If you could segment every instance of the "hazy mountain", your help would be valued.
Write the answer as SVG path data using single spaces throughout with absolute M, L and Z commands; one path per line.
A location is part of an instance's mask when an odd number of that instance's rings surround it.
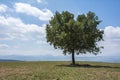
M 59 56 L 45 55 L 39 56 L 41 55 L 37 56 L 31 56 L 17 55 L 5 55 L 7 56 L 3 55 L 5 56 L 1 55 L 0 56 L 0 61 L 71 61 L 71 56 L 70 55 L 68 56 L 69 55 L 65 56 Z M 86 56 L 88 57 L 82 56 L 76 56 L 75 60 L 76 58 L 76 61 L 90 61 L 105 62 L 111 62 L 120 63 L 120 56 Z

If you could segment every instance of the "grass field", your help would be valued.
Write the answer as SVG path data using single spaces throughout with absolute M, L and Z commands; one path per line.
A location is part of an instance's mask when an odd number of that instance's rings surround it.
M 62 62 L 58 61 L 56 62 L 48 61 L 46 62 L 42 61 L 44 62 L 0 62 L 0 80 L 120 80 L 120 63 L 108 63 L 92 62 L 76 62 L 80 65 L 74 66 L 68 65 L 71 63 L 69 62 Z

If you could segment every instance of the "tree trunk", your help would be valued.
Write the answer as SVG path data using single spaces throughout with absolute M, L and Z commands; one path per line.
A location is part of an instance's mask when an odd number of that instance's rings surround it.
M 75 65 L 75 57 L 74 50 L 72 50 L 72 65 Z

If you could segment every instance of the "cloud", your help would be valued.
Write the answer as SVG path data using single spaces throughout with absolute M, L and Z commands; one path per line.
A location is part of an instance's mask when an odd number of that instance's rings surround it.
M 119 56 L 120 54 L 120 49 L 119 51 L 120 47 L 120 27 L 108 26 L 106 28 L 105 26 L 104 33 L 104 40 L 105 41 L 101 42 L 101 45 L 105 46 L 104 47 L 102 56 L 103 55 L 107 55 L 108 56 L 112 55 L 115 56 L 115 55 Z
M 43 40 L 37 40 L 37 44 L 38 44 L 42 45 L 40 44 L 45 45 L 47 44 L 46 40 L 41 41 Z
M 23 23 L 21 19 L 17 18 L 9 17 L 0 16 L 0 39 L 3 40 L 11 40 L 15 39 L 26 40 L 33 39 L 37 39 L 37 36 L 44 36 L 45 34 L 45 27 L 36 25 L 34 24 L 27 24 Z
M 35 0 L 39 3 L 42 3 L 42 0 Z
M 15 3 L 14 9 L 15 7 L 16 12 L 23 13 L 28 14 L 26 15 L 30 15 L 36 17 L 37 17 L 41 20 L 43 21 L 47 21 L 51 19 L 50 18 L 54 15 L 53 14 L 49 9 L 42 9 L 42 10 L 29 4 L 23 3 Z
M 105 37 L 107 38 L 116 39 L 120 39 L 120 27 L 117 27 L 109 26 L 104 28 L 106 29 L 104 30 L 105 32 Z
M 6 44 L 0 44 L 0 49 L 8 48 L 10 47 Z
M 45 30 L 46 26 L 45 24 L 41 26 L 40 26 L 33 24 L 25 24 L 21 19 L 12 17 L 8 17 L 0 16 L 0 54 L 1 56 L 4 52 L 4 55 L 44 55 L 48 54 L 48 52 L 49 46 L 46 50 L 47 45 L 48 46 L 46 42 L 45 41 Z M 3 41 L 4 43 L 4 44 L 2 43 Z
M 36 0 L 37 3 L 41 3 L 47 5 L 45 4 L 49 4 L 44 0 Z
M 6 12 L 8 7 L 6 5 L 2 4 L 0 4 L 0 12 Z

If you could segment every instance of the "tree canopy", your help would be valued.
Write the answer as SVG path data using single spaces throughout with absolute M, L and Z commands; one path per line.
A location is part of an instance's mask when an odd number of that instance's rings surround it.
M 66 55 L 68 52 L 68 54 L 72 54 L 72 63 L 75 64 L 74 54 L 76 53 L 77 54 L 82 54 L 91 53 L 95 55 L 97 55 L 100 51 L 100 50 L 102 47 L 97 44 L 98 42 L 103 40 L 103 34 L 104 32 L 98 28 L 98 26 L 101 22 L 101 19 L 100 21 L 97 15 L 96 17 L 96 14 L 90 11 L 86 14 L 82 14 L 78 15 L 76 19 L 74 18 L 74 14 L 71 13 L 67 11 L 63 11 L 62 13 L 56 12 L 54 16 L 53 16 L 49 22 L 49 24 L 47 24 L 46 31 L 46 37 L 48 44 L 49 42 L 51 46 L 52 44 L 56 50 L 58 48 L 62 49 L 64 54 Z

